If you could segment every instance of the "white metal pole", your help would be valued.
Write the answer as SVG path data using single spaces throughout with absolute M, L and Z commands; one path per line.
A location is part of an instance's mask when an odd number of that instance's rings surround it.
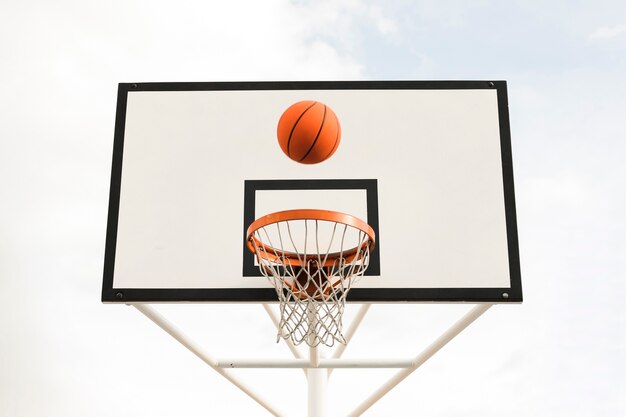
M 326 414 L 326 393 L 328 373 L 326 369 L 319 368 L 320 354 L 316 342 L 316 335 L 313 330 L 316 326 L 317 321 L 315 307 L 311 302 L 308 307 L 309 332 L 309 343 L 310 365 L 312 368 L 307 369 L 308 401 L 308 417 L 324 417 Z
M 203 351 L 201 347 L 188 337 L 179 329 L 166 319 L 150 306 L 146 304 L 133 304 L 131 305 L 147 317 L 194 354 L 217 372 L 236 386 L 269 412 L 275 416 L 280 417 L 285 415 L 274 407 L 261 398 L 251 389 L 225 370 L 219 367 L 218 361 Z
M 238 358 L 222 358 L 217 360 L 217 366 L 223 368 L 244 369 L 248 368 L 257 369 L 296 369 L 301 368 L 305 369 L 317 368 L 332 369 L 336 368 L 349 369 L 380 368 L 408 368 L 414 365 L 414 358 L 396 359 L 374 358 L 354 358 L 346 359 L 320 358 L 316 366 L 308 359 L 260 359 Z
M 327 369 L 321 368 L 311 368 L 307 370 L 308 394 L 308 417 L 324 417 L 326 414 L 326 400 L 325 402 L 327 383 Z
M 412 367 L 400 371 L 371 395 L 360 405 L 347 416 L 349 417 L 356 417 L 361 415 L 375 403 L 401 382 L 424 363 L 444 346 L 460 333 L 485 312 L 494 304 L 478 304 L 473 308 L 416 357 Z

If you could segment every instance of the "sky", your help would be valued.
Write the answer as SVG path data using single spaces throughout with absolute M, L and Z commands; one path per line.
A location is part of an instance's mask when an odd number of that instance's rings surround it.
M 626 128 L 626 3 L 618 1 L 291 1 L 67 1 L 5 1 L 0 4 L 0 232 L 0 416 L 147 416 L 266 415 L 265 411 L 129 306 L 101 304 L 100 298 L 117 83 L 137 81 L 355 80 L 498 79 L 508 82 L 524 304 L 494 307 L 444 349 L 363 415 L 370 416 L 452 416 L 465 415 L 552 416 L 626 415 L 626 281 L 626 170 L 624 163 Z M 161 305 L 156 307 L 218 357 L 290 357 L 287 348 L 274 342 L 274 328 L 260 305 Z M 468 308 L 461 305 L 373 305 L 345 357 L 412 357 Z M 237 374 L 288 415 L 305 415 L 306 384 L 301 371 L 241 370 Z M 395 371 L 336 370 L 329 385 L 329 415 L 345 416 Z

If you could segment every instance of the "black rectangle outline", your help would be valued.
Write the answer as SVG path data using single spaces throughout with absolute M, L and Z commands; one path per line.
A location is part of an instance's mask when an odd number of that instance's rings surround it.
M 470 81 L 448 80 L 425 80 L 421 81 L 399 80 L 391 81 L 255 81 L 233 82 L 170 82 L 120 83 L 120 87 L 128 91 L 233 91 L 290 90 L 409 90 L 452 90 L 475 89 L 496 89 L 501 87 L 505 81 Z
M 112 162 L 107 225 L 103 274 L 102 301 L 120 301 L 124 293 L 114 289 L 113 285 L 119 213 L 123 155 L 128 90 L 127 86 L 120 84 L 118 90 L 114 137 Z
M 495 89 L 497 93 L 499 118 L 504 196 L 510 276 L 510 288 L 390 288 L 378 289 L 352 288 L 347 301 L 357 302 L 519 302 L 523 300 L 514 189 L 511 142 L 506 81 L 442 81 L 327 81 L 255 82 L 182 82 L 160 83 L 120 83 L 118 90 L 107 229 L 103 277 L 102 302 L 270 302 L 278 300 L 272 288 L 252 289 L 231 288 L 217 289 L 198 288 L 182 289 L 157 288 L 153 289 L 113 288 L 113 280 L 121 184 L 126 105 L 129 92 L 150 91 L 223 91 L 266 90 L 412 90 L 440 90 Z
M 363 219 L 371 226 L 375 233 L 376 244 L 370 256 L 370 261 L 365 276 L 380 276 L 380 246 L 381 238 L 379 229 L 377 179 L 297 179 L 293 180 L 246 180 L 244 184 L 244 207 L 243 248 L 243 268 L 242 272 L 244 277 L 262 277 L 261 273 L 254 261 L 254 256 L 246 246 L 246 232 L 248 227 L 255 219 L 255 213 L 256 191 L 263 190 L 366 190 L 367 219 Z

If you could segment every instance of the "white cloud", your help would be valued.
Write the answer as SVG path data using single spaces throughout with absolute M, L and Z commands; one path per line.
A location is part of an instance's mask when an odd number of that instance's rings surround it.
M 390 36 L 397 35 L 399 31 L 396 21 L 388 16 L 386 16 L 380 8 L 375 6 L 369 6 L 366 10 L 368 16 L 373 22 L 379 33 L 385 36 Z
M 621 24 L 613 26 L 609 27 L 605 26 L 598 28 L 588 36 L 588 40 L 598 40 L 611 39 L 626 34 L 626 24 Z
M 217 9 L 211 2 L 182 2 L 175 7 L 164 1 L 151 2 L 150 7 L 142 8 L 136 3 L 115 1 L 105 4 L 86 2 L 76 6 L 65 1 L 52 7 L 44 4 L 29 14 L 17 6 L 11 11 L 13 15 L 25 15 L 24 19 L 4 19 L 0 32 L 6 38 L 18 36 L 21 43 L 0 44 L 2 55 L 14 58 L 14 65 L 0 69 L 2 75 L 17 77 L 53 76 L 71 64 L 82 78 L 97 77 L 101 80 L 103 75 L 117 81 L 203 81 L 226 80 L 290 79 L 305 78 L 299 75 L 305 70 L 307 79 L 358 78 L 362 77 L 362 69 L 344 48 L 340 53 L 331 42 L 324 48 L 319 48 L 319 38 L 314 37 L 323 27 L 316 13 L 304 13 L 299 7 L 282 0 L 272 0 L 264 2 L 222 2 Z M 45 66 L 55 68 L 54 74 L 37 74 Z M 24 74 L 22 66 L 28 67 L 30 74 Z M 334 53 L 329 53 L 328 49 L 335 49 Z
M 372 34 L 376 37 L 383 38 L 393 38 L 398 36 L 399 32 L 397 17 L 386 8 L 360 1 L 352 0 L 321 0 L 299 3 L 294 8 L 294 12 L 300 21 L 308 22 L 307 26 L 303 28 L 308 36 L 313 39 L 321 38 L 326 40 L 343 51 L 358 51 L 364 47 L 364 34 Z

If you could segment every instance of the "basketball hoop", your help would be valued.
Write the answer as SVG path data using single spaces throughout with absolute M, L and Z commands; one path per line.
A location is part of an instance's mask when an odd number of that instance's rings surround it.
M 370 253 L 375 243 L 375 233 L 367 223 L 351 215 L 332 211 L 308 209 L 296 209 L 269 214 L 254 221 L 247 230 L 247 247 L 255 254 L 261 272 L 275 287 L 280 304 L 281 317 L 278 337 L 291 338 L 294 344 L 305 342 L 312 347 L 321 344 L 332 346 L 335 341 L 346 343 L 342 333 L 342 319 L 347 295 L 353 283 L 364 273 L 368 266 Z

